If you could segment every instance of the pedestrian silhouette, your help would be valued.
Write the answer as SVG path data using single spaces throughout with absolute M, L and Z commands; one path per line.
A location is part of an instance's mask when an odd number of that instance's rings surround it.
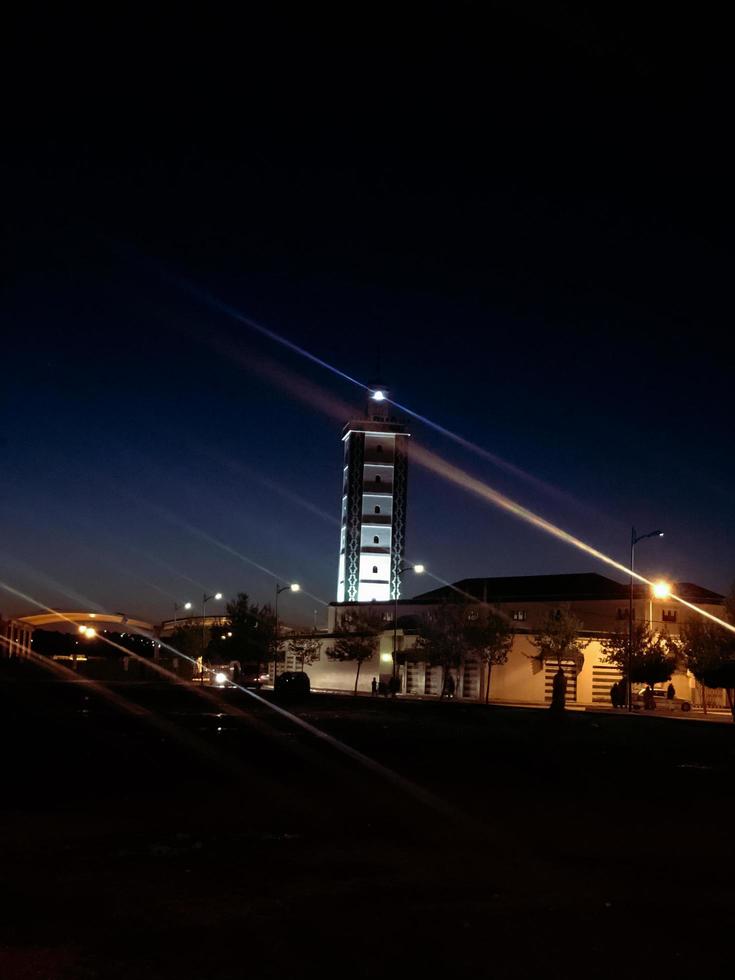
M 560 665 L 553 678 L 552 685 L 552 697 L 550 707 L 552 711 L 562 713 L 565 708 L 565 700 L 567 681 L 563 670 Z
M 371 686 L 372 696 L 376 696 L 378 692 L 378 683 L 376 677 L 372 678 Z
M 675 693 L 674 685 L 670 682 L 668 685 L 666 693 L 666 698 L 670 701 L 674 699 Z

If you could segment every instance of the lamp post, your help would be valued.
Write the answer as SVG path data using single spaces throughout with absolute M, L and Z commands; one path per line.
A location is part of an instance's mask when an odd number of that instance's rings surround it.
M 408 571 L 412 571 L 417 574 L 422 574 L 425 570 L 425 566 L 420 563 L 413 565 L 404 565 L 402 562 L 398 567 L 396 573 L 396 581 L 394 591 L 394 618 L 393 641 L 393 676 L 396 677 L 397 665 L 397 624 L 398 602 L 400 588 L 401 576 Z
M 281 587 L 276 581 L 275 602 L 274 646 L 274 676 L 273 685 L 275 690 L 277 675 L 278 641 L 279 620 L 278 617 L 278 602 L 280 594 L 285 591 L 290 591 L 294 593 L 301 591 L 299 583 L 293 583 Z
M 204 655 L 206 644 L 206 604 L 211 600 L 220 601 L 224 596 L 219 592 L 208 595 L 205 591 L 202 598 L 202 643 L 201 666 L 201 683 L 204 684 Z
M 636 534 L 636 529 L 632 526 L 631 531 L 630 562 L 629 602 L 629 617 L 627 663 L 627 711 L 632 712 L 632 691 L 631 676 L 633 641 L 633 591 L 634 579 L 633 575 L 634 569 L 635 547 L 637 543 L 648 538 L 665 536 L 663 530 L 657 530 L 640 535 Z

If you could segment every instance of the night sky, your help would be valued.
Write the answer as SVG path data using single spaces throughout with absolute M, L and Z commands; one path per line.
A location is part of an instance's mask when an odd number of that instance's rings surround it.
M 363 382 L 380 370 L 396 399 L 533 475 L 528 481 L 411 422 L 414 439 L 621 561 L 626 561 L 631 524 L 667 535 L 639 546 L 640 570 L 725 591 L 735 576 L 735 529 L 732 518 L 732 238 L 735 221 L 729 72 L 722 24 L 677 21 L 624 5 L 454 3 L 392 6 L 318 7 L 300 15 L 280 5 L 248 22 L 143 21 L 114 26 L 88 23 L 71 46 L 59 39 L 75 25 L 45 21 L 23 40 L 15 116 L 5 134 L 4 169 L 0 525 L 1 579 L 47 603 L 65 608 L 96 606 L 158 620 L 172 616 L 174 599 L 200 601 L 203 588 L 272 600 L 275 573 L 329 602 L 336 594 L 341 478 L 341 421 L 273 378 L 273 364 L 362 413 L 361 391 L 274 343 L 223 311 L 230 306 Z M 415 466 L 410 471 L 407 554 L 443 579 L 607 569 Z M 324 607 L 308 595 L 287 598 L 287 618 L 307 622 Z M 3 592 L 0 611 L 16 615 L 33 607 Z

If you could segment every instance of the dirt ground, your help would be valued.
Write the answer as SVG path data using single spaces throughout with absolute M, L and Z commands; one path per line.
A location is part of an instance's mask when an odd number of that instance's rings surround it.
M 144 684 L 116 685 L 113 702 L 93 685 L 50 682 L 29 666 L 0 666 L 0 722 L 3 750 L 3 797 L 1 818 L 0 975 L 4 980 L 170 980 L 330 975 L 369 977 L 443 972 L 459 977 L 609 977 L 722 975 L 731 963 L 734 726 L 602 713 L 571 713 L 559 724 L 545 711 L 315 695 L 290 709 L 319 732 L 307 731 L 237 690 L 209 700 L 188 689 Z

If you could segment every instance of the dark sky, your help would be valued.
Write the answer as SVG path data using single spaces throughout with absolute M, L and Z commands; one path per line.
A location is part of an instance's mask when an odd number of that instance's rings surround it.
M 240 555 L 330 601 L 336 589 L 341 462 L 340 423 L 266 377 L 258 366 L 267 358 L 361 410 L 360 391 L 272 343 L 201 299 L 203 290 L 361 380 L 372 378 L 377 349 L 395 398 L 566 493 L 548 493 L 413 423 L 415 439 L 618 559 L 626 560 L 630 528 L 664 528 L 667 537 L 640 545 L 641 570 L 724 590 L 735 576 L 735 528 L 732 521 L 733 163 L 730 141 L 732 84 L 724 27 L 703 10 L 694 21 L 628 4 L 456 4 L 316 6 L 300 14 L 278 3 L 249 21 L 143 20 L 117 24 L 39 21 L 17 42 L 16 111 L 5 132 L 2 389 L 1 578 L 40 600 L 68 608 L 89 602 L 157 619 L 171 615 L 173 600 L 199 599 L 203 587 L 271 599 L 274 580 Z M 443 578 L 606 569 L 414 466 L 410 479 L 409 555 Z M 288 597 L 290 616 L 309 621 L 318 602 Z M 0 610 L 14 614 L 29 607 L 5 595 Z

